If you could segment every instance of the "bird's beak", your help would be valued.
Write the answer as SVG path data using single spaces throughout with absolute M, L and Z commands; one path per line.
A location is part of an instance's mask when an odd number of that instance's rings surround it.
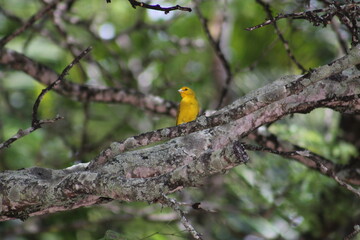
M 180 92 L 180 93 L 184 91 L 181 89 L 179 89 L 178 92 Z

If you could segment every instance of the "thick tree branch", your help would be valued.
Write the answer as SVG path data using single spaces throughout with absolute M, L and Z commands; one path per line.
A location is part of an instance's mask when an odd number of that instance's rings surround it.
M 156 151 L 150 151 L 146 149 L 127 153 L 116 157 L 102 168 L 95 171 L 90 171 L 85 169 L 86 164 L 77 165 L 72 168 L 61 170 L 54 170 L 36 167 L 17 171 L 7 171 L 0 173 L 0 195 L 2 199 L 2 204 L 0 210 L 0 221 L 16 218 L 24 219 L 31 216 L 72 209 L 83 206 L 106 202 L 110 198 L 125 201 L 155 201 L 165 195 L 185 187 L 199 185 L 205 177 L 222 172 L 227 169 L 232 168 L 244 162 L 241 151 L 241 143 L 237 141 L 221 149 L 205 141 L 199 144 L 204 150 L 197 155 L 189 154 L 186 150 L 194 150 L 193 145 L 189 145 L 190 137 L 184 138 L 156 146 Z M 144 161 L 145 156 L 149 159 L 157 159 L 164 166 L 140 166 Z M 176 144 L 177 148 L 168 146 Z M 165 160 L 158 155 L 166 156 Z M 145 164 L 149 162 L 145 159 Z
M 97 162 L 103 162 L 110 158 L 115 154 L 139 147 L 148 145 L 152 143 L 185 135 L 190 133 L 231 123 L 236 120 L 240 120 L 245 121 L 232 133 L 241 133 L 238 137 L 246 135 L 263 124 L 275 121 L 289 114 L 299 112 L 309 112 L 315 108 L 322 107 L 329 107 L 337 109 L 342 108 L 346 105 L 346 111 L 359 111 L 358 99 L 357 98 L 359 87 L 359 74 L 356 68 L 352 68 L 347 71 L 343 71 L 360 63 L 360 45 L 351 50 L 349 54 L 337 60 L 330 64 L 315 69 L 310 73 L 300 76 L 290 76 L 284 77 L 270 84 L 251 93 L 220 110 L 208 117 L 200 116 L 196 121 L 178 126 L 157 130 L 129 138 L 122 141 L 117 144 L 116 149 L 112 148 L 105 149 L 92 164 L 97 164 Z
M 16 171 L 7 171 L 0 174 L 0 188 L 2 199 L 1 215 L 0 220 L 19 218 L 76 208 L 82 206 L 99 203 L 112 199 L 127 201 L 155 201 L 165 195 L 186 187 L 199 185 L 206 177 L 223 172 L 247 161 L 238 139 L 247 135 L 262 125 L 273 122 L 293 113 L 306 113 L 316 108 L 323 107 L 329 107 L 343 109 L 345 105 L 347 111 L 360 112 L 360 72 L 354 66 L 360 63 L 360 47 L 356 47 L 345 56 L 327 65 L 318 68 L 304 76 L 290 76 L 282 78 L 262 88 L 257 90 L 238 100 L 209 117 L 202 116 L 196 121 L 175 127 L 159 130 L 128 139 L 122 142 L 115 142 L 88 165 L 78 165 L 71 169 L 55 170 L 40 168 L 33 168 Z M 175 138 L 170 141 L 152 147 L 131 151 L 125 151 L 140 146 L 144 146 L 156 141 L 170 138 Z M 336 174 L 341 181 L 359 182 L 360 175 L 344 177 L 340 174 Z

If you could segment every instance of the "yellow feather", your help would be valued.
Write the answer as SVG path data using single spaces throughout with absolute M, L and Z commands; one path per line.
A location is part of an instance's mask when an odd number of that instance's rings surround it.
M 197 117 L 199 113 L 200 108 L 194 91 L 188 87 L 182 87 L 182 88 L 178 90 L 182 98 L 179 105 L 176 122 L 176 125 L 189 122 L 195 120 Z

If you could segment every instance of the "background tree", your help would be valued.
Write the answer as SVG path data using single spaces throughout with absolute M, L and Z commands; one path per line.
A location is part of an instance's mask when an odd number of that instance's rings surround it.
M 232 1 L 164 1 L 140 2 L 136 1 L 54 0 L 30 1 L 0 0 L 0 163 L 1 235 L 6 239 L 139 239 L 179 239 L 183 238 L 216 239 L 353 239 L 359 231 L 359 129 L 360 59 L 359 32 L 360 4 L 355 1 Z M 176 90 L 187 84 L 197 92 L 203 111 L 197 121 L 175 127 L 176 104 L 180 98 Z M 250 162 L 244 150 L 249 150 Z

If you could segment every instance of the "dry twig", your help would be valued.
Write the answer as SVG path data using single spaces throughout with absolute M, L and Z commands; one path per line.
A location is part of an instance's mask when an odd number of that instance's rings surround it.
M 195 5 L 195 10 L 202 24 L 204 30 L 212 48 L 214 49 L 216 55 L 220 60 L 221 63 L 225 70 L 226 74 L 225 84 L 221 92 L 218 104 L 216 108 L 216 109 L 220 109 L 226 96 L 227 95 L 229 86 L 232 80 L 232 74 L 231 67 L 223 52 L 220 47 L 220 40 L 215 40 L 213 36 L 212 36 L 208 27 L 208 21 L 202 14 L 199 7 L 199 1 L 197 0 Z
M 177 10 L 191 12 L 192 10 L 191 8 L 187 7 L 183 7 L 179 5 L 174 6 L 170 7 L 163 7 L 158 4 L 154 5 L 148 4 L 143 2 L 139 2 L 135 0 L 129 0 L 130 3 L 135 10 L 137 6 L 145 8 L 159 11 L 163 11 L 166 15 L 167 14 L 171 11 Z M 111 0 L 107 0 L 108 4 L 110 1 Z
M 286 51 L 289 57 L 302 72 L 305 73 L 306 71 L 306 70 L 299 62 L 295 57 L 293 53 L 290 48 L 288 41 L 285 39 L 278 26 L 276 21 L 273 21 L 272 23 L 275 29 L 276 33 L 283 44 Z M 257 0 L 257 1 L 264 9 L 267 14 L 269 19 L 271 20 L 273 19 L 272 12 L 270 8 L 270 5 L 261 0 Z
M 87 54 L 91 51 L 91 47 L 89 47 L 86 49 L 71 62 L 63 71 L 57 80 L 52 83 L 44 89 L 41 92 L 37 98 L 33 106 L 32 117 L 32 122 L 31 127 L 28 128 L 24 130 L 20 129 L 17 133 L 10 138 L 4 142 L 0 144 L 0 149 L 11 146 L 10 145 L 10 144 L 23 137 L 42 127 L 42 125 L 56 122 L 58 120 L 63 119 L 63 117 L 58 116 L 52 119 L 40 120 L 38 118 L 38 109 L 41 102 L 46 93 L 48 92 L 56 86 L 59 82 L 63 80 L 68 73 L 71 68 L 76 64 Z
M 203 239 L 200 233 L 198 233 L 185 216 L 185 214 L 182 209 L 181 211 L 180 205 L 175 199 L 169 198 L 166 196 L 164 194 L 161 202 L 171 208 L 176 212 L 179 214 L 181 223 L 182 223 L 185 228 L 194 238 L 195 239 L 199 239 L 199 240 Z
M 52 3 L 47 5 L 31 17 L 19 28 L 12 33 L 4 37 L 0 40 L 0 48 L 4 47 L 6 44 L 14 38 L 22 33 L 33 25 L 36 21 L 40 19 L 44 16 L 56 6 L 61 0 L 54 0 Z

